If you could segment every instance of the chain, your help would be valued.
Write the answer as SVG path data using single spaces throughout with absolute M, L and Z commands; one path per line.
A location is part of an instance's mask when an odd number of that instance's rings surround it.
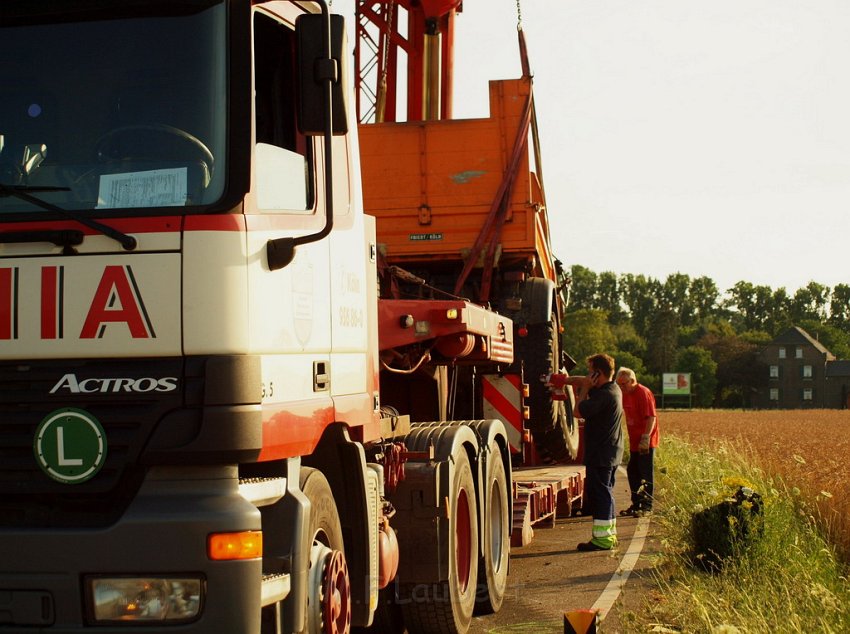
M 516 0 L 517 14 L 517 29 L 518 31 L 522 30 L 522 19 L 521 0 Z

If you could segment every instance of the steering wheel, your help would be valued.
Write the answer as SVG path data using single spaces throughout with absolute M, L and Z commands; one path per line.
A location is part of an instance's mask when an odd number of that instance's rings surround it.
M 97 140 L 94 147 L 96 158 L 101 163 L 131 159 L 140 159 L 161 160 L 171 158 L 173 152 L 179 160 L 188 158 L 181 155 L 180 146 L 195 154 L 189 158 L 202 161 L 208 174 L 212 174 L 215 159 L 211 151 L 200 139 L 185 131 L 170 125 L 157 123 L 120 126 L 108 131 Z M 175 146 L 174 141 L 178 142 Z M 167 145 L 171 142 L 172 146 Z

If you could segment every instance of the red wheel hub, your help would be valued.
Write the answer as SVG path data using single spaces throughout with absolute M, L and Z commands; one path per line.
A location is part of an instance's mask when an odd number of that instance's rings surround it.
M 328 634 L 348 633 L 350 629 L 351 618 L 350 583 L 346 561 L 341 551 L 333 551 L 327 558 L 322 581 L 322 603 L 321 608 L 323 620 L 323 626 L 322 631 Z
M 455 553 L 457 565 L 458 578 L 463 593 L 468 587 L 471 569 L 471 519 L 469 501 L 466 491 L 461 489 L 458 496 L 455 511 L 456 518 L 455 533 Z

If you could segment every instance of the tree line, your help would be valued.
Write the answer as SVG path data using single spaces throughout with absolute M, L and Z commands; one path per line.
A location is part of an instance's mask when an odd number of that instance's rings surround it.
M 640 382 L 649 387 L 658 395 L 661 391 L 661 375 L 666 372 L 691 372 L 695 407 L 750 407 L 754 392 L 767 383 L 768 369 L 757 359 L 760 348 L 790 326 L 799 326 L 815 337 L 838 358 L 850 359 L 850 284 L 838 284 L 832 288 L 813 281 L 790 294 L 786 290 L 742 281 L 722 292 L 710 277 L 693 277 L 675 272 L 662 281 L 649 276 L 608 272 L 597 273 L 581 265 L 573 265 L 570 270 L 570 299 L 564 319 L 563 346 L 577 362 L 596 352 L 612 353 L 618 365 L 634 368 Z

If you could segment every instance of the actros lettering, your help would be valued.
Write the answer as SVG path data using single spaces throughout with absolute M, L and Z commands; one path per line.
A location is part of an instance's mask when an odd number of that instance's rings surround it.
M 167 377 L 155 378 L 151 377 L 139 378 L 87 378 L 80 380 L 72 373 L 64 375 L 53 387 L 49 392 L 52 394 L 64 389 L 73 394 L 88 393 L 119 393 L 123 392 L 132 393 L 163 392 L 174 391 L 177 387 L 178 379 L 174 377 Z

